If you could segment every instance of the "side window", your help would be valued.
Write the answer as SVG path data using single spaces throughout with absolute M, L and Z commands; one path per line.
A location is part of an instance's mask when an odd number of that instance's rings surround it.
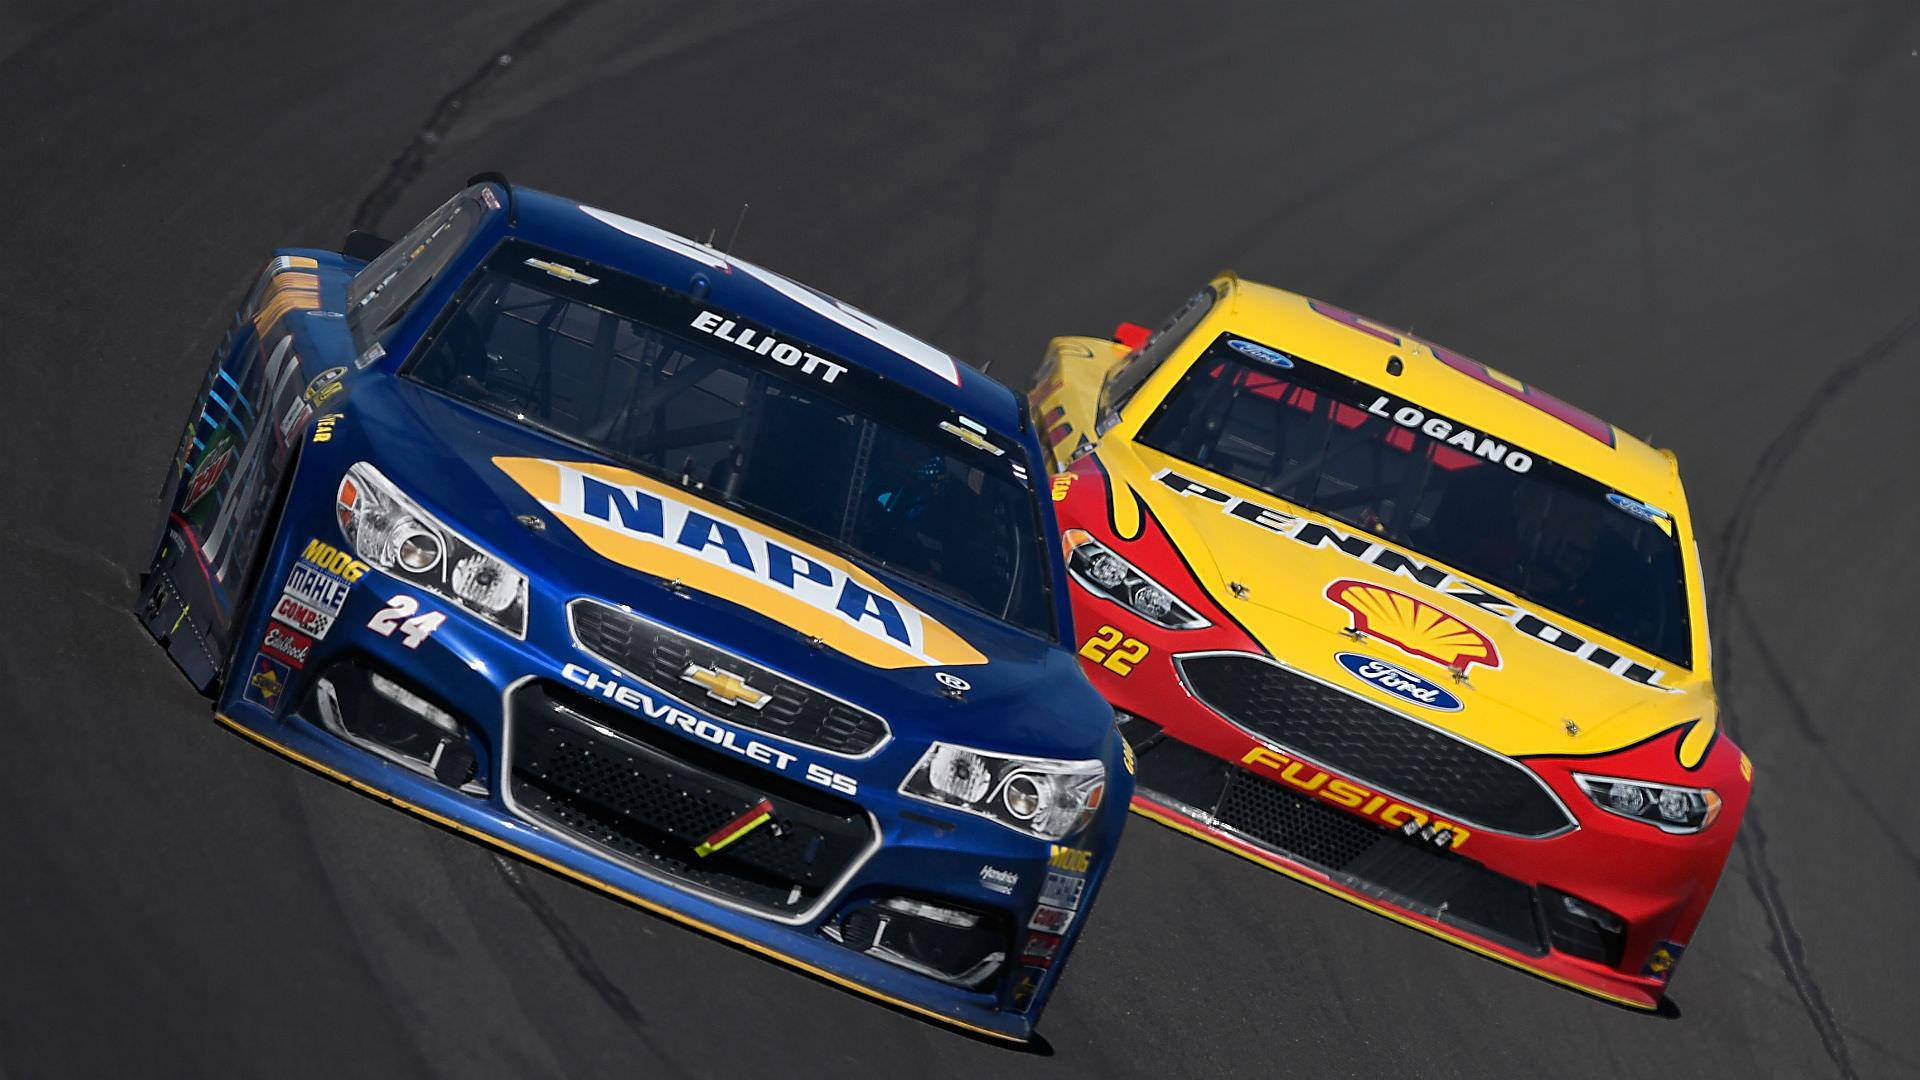
M 485 211 L 476 187 L 460 193 L 425 218 L 421 223 L 365 267 L 354 278 L 348 288 L 348 317 L 357 350 L 366 350 L 405 315 L 413 303 L 472 235 Z
M 1097 410 L 1097 433 L 1103 434 L 1117 419 L 1119 411 L 1146 380 L 1186 338 L 1211 309 L 1216 299 L 1215 289 L 1209 286 L 1187 300 L 1153 335 L 1142 348 L 1116 366 L 1103 383 Z

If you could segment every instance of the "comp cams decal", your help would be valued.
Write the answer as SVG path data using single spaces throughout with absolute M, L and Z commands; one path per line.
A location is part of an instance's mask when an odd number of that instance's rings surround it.
M 842 558 L 761 525 L 738 513 L 692 498 L 679 488 L 610 465 L 501 457 L 493 462 L 559 519 L 592 550 L 611 561 L 731 601 L 810 636 L 843 653 L 877 668 L 982 664 L 986 658 L 954 632 L 910 604 L 871 575 Z
M 1676 692 L 1663 682 L 1664 673 L 1607 649 L 1545 619 L 1442 568 L 1421 562 L 1364 535 L 1351 535 L 1233 495 L 1163 468 L 1151 477 L 1180 496 L 1198 498 L 1218 505 L 1223 513 L 1310 547 L 1331 547 L 1356 560 L 1411 579 L 1446 596 L 1485 611 L 1515 627 L 1519 632 L 1551 645 L 1623 679 L 1664 692 Z
M 816 763 L 803 762 L 794 754 L 659 700 L 637 686 L 629 685 L 570 662 L 562 668 L 563 677 L 580 687 L 660 725 L 692 736 L 748 760 L 799 776 L 811 783 L 845 795 L 858 795 L 858 784 L 854 778 Z

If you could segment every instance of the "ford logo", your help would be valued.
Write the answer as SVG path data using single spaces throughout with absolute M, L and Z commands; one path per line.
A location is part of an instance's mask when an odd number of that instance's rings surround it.
M 1418 705 L 1444 711 L 1459 711 L 1462 707 L 1461 701 L 1449 691 L 1427 679 L 1396 666 L 1365 655 L 1343 652 L 1336 655 L 1337 662 L 1354 676 L 1390 694 Z
M 1228 343 L 1231 348 L 1245 355 L 1282 368 L 1290 368 L 1294 367 L 1292 359 L 1280 351 L 1252 342 L 1240 339 L 1230 339 Z

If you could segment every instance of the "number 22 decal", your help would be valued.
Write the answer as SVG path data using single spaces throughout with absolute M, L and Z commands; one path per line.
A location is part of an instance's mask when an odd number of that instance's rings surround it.
M 391 598 L 386 605 L 370 619 L 367 625 L 369 629 L 383 636 L 391 637 L 397 629 L 400 633 L 402 644 L 411 649 L 415 649 L 445 621 L 444 612 L 434 611 L 418 614 L 419 601 L 411 595 L 401 594 Z
M 1110 625 L 1104 625 L 1084 643 L 1079 651 L 1079 655 L 1100 664 L 1114 673 L 1123 677 L 1131 673 L 1133 667 L 1147 656 L 1150 650 L 1145 643 L 1135 638 L 1125 636 L 1122 631 Z

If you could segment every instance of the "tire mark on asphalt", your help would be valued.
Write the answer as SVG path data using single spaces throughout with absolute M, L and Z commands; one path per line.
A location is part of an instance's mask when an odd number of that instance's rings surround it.
M 1788 677 L 1789 667 L 1774 651 L 1744 596 L 1736 596 L 1732 603 L 1741 625 L 1758 652 L 1762 671 L 1773 684 L 1797 729 L 1836 775 L 1845 782 L 1846 791 L 1873 822 L 1888 842 L 1916 874 L 1920 877 L 1920 854 L 1908 842 L 1905 831 L 1889 820 L 1876 804 L 1867 797 L 1860 784 L 1855 783 L 1828 747 L 1825 736 L 1814 725 L 1812 715 L 1803 697 Z
M 970 356 L 983 373 L 989 369 L 995 358 L 983 355 L 986 338 L 978 310 L 986 286 L 986 249 L 991 238 L 1003 182 L 1016 151 L 1015 129 L 1035 83 L 1035 69 L 1044 44 L 1050 35 L 1052 4 L 1027 5 L 1025 23 L 1008 67 L 1008 73 L 983 146 L 972 215 L 974 225 L 971 248 L 960 296 L 952 312 L 935 328 L 934 337 L 944 336 L 954 325 L 970 332 Z
M 1445 237 L 1472 229 L 1479 220 L 1503 210 L 1508 199 L 1556 178 L 1573 172 L 1602 154 L 1623 137 L 1617 130 L 1584 140 L 1522 172 L 1503 174 L 1497 183 L 1470 190 L 1468 196 L 1438 215 L 1427 228 L 1408 234 L 1405 241 L 1384 252 L 1343 282 L 1339 295 L 1362 297 L 1373 294 L 1409 265 L 1415 253 L 1436 247 Z
M 1722 606 L 1742 603 L 1737 586 L 1761 504 L 1798 451 L 1819 415 L 1850 385 L 1897 354 L 1899 346 L 1920 328 L 1920 310 L 1915 311 L 1878 339 L 1834 369 L 1808 395 L 1806 401 L 1765 446 L 1736 501 L 1736 509 L 1721 532 L 1721 567 L 1714 587 Z M 1857 1078 L 1844 1034 L 1808 964 L 1805 947 L 1784 898 L 1770 858 L 1760 801 L 1750 802 L 1736 842 L 1746 857 L 1748 883 L 1762 909 L 1770 931 L 1769 949 L 1799 999 L 1829 1058 L 1845 1080 Z M 1723 621 L 1714 623 L 1714 652 L 1724 678 L 1715 680 L 1722 689 L 1721 724 L 1731 738 L 1738 729 L 1733 647 Z
M 384 177 L 365 195 L 352 219 L 351 228 L 372 230 L 377 226 L 408 186 L 418 177 L 444 138 L 469 105 L 525 55 L 539 47 L 598 0 L 569 0 L 526 26 L 496 50 L 473 73 L 441 98 L 413 139 L 389 165 Z
M 498 854 L 490 854 L 490 859 L 511 893 L 534 917 L 546 931 L 575 973 L 630 1030 L 657 1060 L 676 1075 L 688 1075 L 657 1046 L 647 1030 L 647 1021 L 624 991 L 599 965 L 591 950 L 523 876 L 520 867 L 510 859 Z
M 1654 66 L 1658 56 L 1656 15 L 1658 0 L 1644 0 L 1641 9 L 1641 49 L 1637 71 L 1638 94 L 1635 147 L 1636 159 L 1636 219 L 1640 257 L 1641 298 L 1654 370 L 1664 368 L 1664 338 L 1660 316 L 1657 265 L 1653 252 L 1652 203 L 1653 173 L 1652 138 L 1655 130 L 1651 118 L 1651 88 Z
M 1579 91 L 1604 86 L 1622 77 L 1626 70 L 1651 60 L 1639 57 L 1627 63 L 1609 59 L 1515 91 L 1489 106 L 1439 123 L 1422 126 L 1416 133 L 1392 140 L 1345 167 L 1326 171 L 1316 184 L 1276 200 L 1273 210 L 1252 220 L 1235 233 L 1235 243 L 1212 258 L 1211 267 L 1236 265 L 1268 242 L 1293 216 L 1377 177 L 1422 148 L 1442 144 L 1474 130 Z M 1665 60 L 1694 57 L 1806 24 L 1828 22 L 1826 14 L 1814 12 L 1769 19 L 1720 33 L 1674 42 L 1654 54 Z

